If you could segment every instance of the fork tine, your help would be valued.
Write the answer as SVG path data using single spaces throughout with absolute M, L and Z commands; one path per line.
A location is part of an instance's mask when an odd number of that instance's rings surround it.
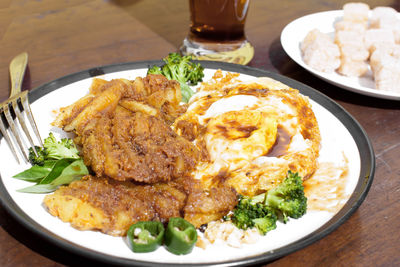
M 0 117 L 0 130 L 8 145 L 18 164 L 20 164 L 20 162 L 17 154 L 13 144 L 3 124 L 3 122 Z
M 23 91 L 25 92 L 21 95 L 21 102 L 22 104 L 26 115 L 36 136 L 36 137 L 40 144 L 40 146 L 43 146 L 43 143 L 41 138 L 35 121 L 30 107 L 27 95 L 27 91 Z
M 25 161 L 28 162 L 26 139 L 28 140 L 37 156 L 37 152 L 28 129 L 26 126 L 24 113 L 25 113 L 32 126 L 36 136 L 39 137 L 39 141 L 42 146 L 42 142 L 37 129 L 36 124 L 32 124 L 33 119 L 27 99 L 27 91 L 21 92 L 21 88 L 28 61 L 28 54 L 25 52 L 14 57 L 10 63 L 9 67 L 11 86 L 11 93 L 8 101 L 4 102 L 0 105 L 0 111 L 3 110 L 0 114 L 5 116 L 5 120 L 0 121 L 1 131 L 16 158 L 18 163 L 20 163 L 18 156 L 15 150 L 19 150 Z M 12 116 L 11 112 L 14 112 L 16 116 L 15 123 Z M 8 130 L 3 124 L 6 120 L 8 123 Z M 25 135 L 25 139 L 21 133 L 21 127 Z M 20 109 L 19 99 L 23 108 Z M 10 131 L 11 140 L 10 138 L 7 131 Z
M 12 100 L 12 106 L 17 117 L 20 125 L 21 125 L 23 132 L 24 130 L 25 135 L 27 138 L 31 147 L 32 147 L 34 152 L 37 157 L 38 155 L 35 146 L 29 131 L 26 125 L 24 116 L 23 116 L 18 105 L 17 99 L 16 98 L 13 102 Z
M 4 113 L 10 129 L 13 135 L 11 135 L 15 138 L 16 142 L 17 143 L 21 154 L 22 154 L 25 161 L 26 162 L 28 162 L 28 157 L 26 154 L 25 150 L 26 146 L 24 146 L 24 144 L 21 138 L 22 135 L 18 127 L 16 127 L 16 126 L 10 112 L 10 109 L 8 103 L 5 105 L 4 106 Z

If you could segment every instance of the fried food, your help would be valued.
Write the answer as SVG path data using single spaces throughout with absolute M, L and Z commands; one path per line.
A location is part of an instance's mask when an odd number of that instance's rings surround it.
M 236 206 L 238 193 L 249 196 L 264 192 L 274 187 L 284 179 L 288 170 L 299 173 L 305 179 L 309 178 L 317 168 L 320 140 L 319 128 L 308 98 L 302 95 L 298 91 L 270 78 L 260 78 L 247 82 L 240 82 L 237 74 L 216 72 L 211 82 L 201 84 L 197 94 L 192 98 L 187 112 L 175 119 L 185 108 L 176 104 L 180 97 L 174 87 L 161 77 L 150 76 L 132 81 L 122 80 L 105 81 L 96 79 L 88 95 L 63 110 L 54 123 L 77 134 L 76 142 L 82 146 L 82 154 L 85 162 L 96 174 L 62 187 L 46 197 L 44 203 L 50 213 L 77 228 L 84 230 L 98 230 L 111 235 L 124 235 L 131 224 L 140 221 L 158 220 L 166 223 L 171 217 L 183 217 L 197 227 L 220 219 Z
M 81 136 L 82 151 L 85 164 L 91 167 L 98 177 L 106 176 L 120 181 L 131 180 L 148 183 L 165 182 L 184 175 L 195 167 L 198 156 L 198 151 L 195 146 L 188 141 L 178 135 L 163 121 L 156 117 L 139 112 L 132 113 L 124 108 L 120 107 L 115 110 L 113 116 L 104 116 L 98 119 L 84 130 Z
M 122 182 L 107 178 L 102 178 L 87 176 L 80 180 L 72 182 L 70 185 L 61 187 L 52 194 L 45 197 L 44 204 L 50 213 L 65 222 L 69 222 L 74 227 L 80 230 L 98 230 L 109 235 L 120 236 L 125 235 L 130 225 L 139 221 L 158 220 L 165 223 L 172 217 L 183 217 L 197 227 L 204 223 L 219 219 L 235 206 L 237 202 L 235 191 L 229 187 L 221 186 L 210 191 L 206 190 L 196 181 L 187 177 L 179 179 L 169 183 L 160 183 L 149 185 L 138 184 L 130 182 Z
M 191 102 L 187 112 L 176 120 L 173 126 L 178 134 L 185 136 L 196 144 L 203 154 L 208 154 L 207 159 L 200 161 L 191 175 L 211 188 L 220 183 L 224 183 L 234 188 L 238 193 L 249 196 L 264 192 L 274 187 L 282 181 L 288 170 L 299 173 L 306 180 L 316 171 L 320 145 L 320 134 L 317 121 L 307 97 L 303 96 L 299 92 L 277 81 L 267 78 L 260 78 L 247 82 L 239 82 L 235 76 L 222 76 L 217 72 L 214 79 L 207 84 L 203 83 L 195 97 Z
M 141 185 L 134 184 L 130 182 L 121 182 L 106 178 L 100 178 L 87 176 L 81 180 L 72 182 L 70 185 L 61 187 L 52 194 L 45 197 L 44 203 L 50 213 L 65 222 L 70 222 L 72 226 L 80 230 L 98 230 L 107 234 L 116 236 L 125 235 L 130 225 L 136 222 L 141 221 L 158 220 L 162 222 L 167 222 L 170 217 L 177 217 L 181 216 L 181 211 L 185 203 L 186 197 L 185 193 L 167 184 Z
M 231 211 L 236 206 L 237 202 L 237 193 L 232 187 L 224 185 L 219 185 L 207 190 L 201 187 L 194 187 L 190 192 L 187 199 L 186 204 L 184 208 L 184 219 L 192 223 L 195 227 L 199 227 L 212 221 L 215 221 L 220 219 Z
M 144 78 L 138 78 L 133 81 L 118 79 L 109 82 L 99 79 L 94 80 L 89 94 L 72 105 L 62 109 L 54 124 L 77 134 L 75 141 L 82 146 L 82 154 L 85 164 L 91 167 L 97 176 L 88 176 L 81 180 L 60 188 L 53 194 L 46 197 L 44 203 L 50 213 L 77 228 L 83 230 L 98 230 L 111 235 L 124 235 L 131 224 L 143 220 L 159 220 L 165 223 L 171 217 L 181 216 L 193 223 L 196 227 L 220 218 L 233 209 L 237 202 L 236 190 L 222 183 L 214 188 L 205 188 L 202 183 L 186 175 L 196 167 L 199 156 L 206 157 L 200 154 L 196 146 L 174 132 L 168 124 L 172 123 L 176 117 L 186 110 L 186 106 L 179 104 L 181 98 L 178 84 L 168 81 L 164 76 L 150 75 Z
M 133 85 L 129 81 L 121 79 L 113 80 L 103 85 L 103 86 L 108 88 L 103 90 L 97 95 L 92 95 L 86 96 L 75 103 L 67 107 L 61 109 L 61 111 L 52 125 L 62 128 L 66 131 L 73 131 L 79 136 L 86 126 L 90 122 L 98 117 L 112 113 L 117 106 L 119 101 L 123 96 L 132 93 L 134 89 Z M 85 97 L 89 100 L 84 101 Z
M 122 79 L 115 79 L 108 82 L 100 79 L 94 79 L 89 94 L 71 105 L 62 109 L 53 124 L 67 131 L 71 131 L 77 134 L 75 140 L 77 144 L 82 146 L 83 157 L 86 165 L 90 166 L 99 178 L 105 176 L 121 181 L 130 180 L 148 183 L 165 182 L 185 174 L 194 168 L 198 157 L 198 152 L 195 146 L 175 133 L 168 125 L 185 110 L 185 106 L 180 105 L 181 96 L 179 83 L 175 81 L 170 81 L 161 75 L 149 75 L 144 78 L 137 78 L 133 81 Z
M 106 81 L 98 78 L 94 78 L 88 94 L 74 103 L 66 107 L 61 108 L 57 116 L 52 125 L 57 127 L 62 128 L 66 131 L 73 131 L 79 135 L 81 130 L 94 118 L 99 115 L 105 115 L 113 112 L 118 104 L 134 112 L 142 112 L 151 115 L 160 117 L 170 123 L 172 123 L 176 117 L 184 113 L 186 109 L 186 105 L 180 105 L 181 98 L 179 82 L 169 80 L 162 75 L 152 74 L 143 78 L 139 77 L 132 81 L 124 79 L 115 79 L 110 81 Z

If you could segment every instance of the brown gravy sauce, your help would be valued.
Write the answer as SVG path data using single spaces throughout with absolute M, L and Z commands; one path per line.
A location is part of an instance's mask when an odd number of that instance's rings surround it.
M 219 131 L 219 134 L 223 136 L 227 139 L 235 140 L 236 139 L 245 138 L 249 138 L 254 131 L 258 130 L 258 127 L 254 126 L 246 126 L 240 125 L 240 121 L 229 121 L 222 125 L 216 125 L 216 127 Z M 232 136 L 232 132 L 236 132 L 236 136 Z
M 277 131 L 277 136 L 276 141 L 274 145 L 266 155 L 266 156 L 271 157 L 278 157 L 282 156 L 286 154 L 291 141 L 291 135 L 288 133 L 286 129 L 281 126 L 278 126 Z
M 305 193 L 308 200 L 307 205 L 308 205 L 307 210 L 326 211 L 335 213 L 341 209 L 348 199 L 350 195 L 346 193 L 346 186 L 348 178 L 348 163 L 345 157 L 346 162 L 344 166 L 338 166 L 331 162 L 324 162 L 320 163 L 318 168 L 311 178 L 310 178 L 304 182 Z

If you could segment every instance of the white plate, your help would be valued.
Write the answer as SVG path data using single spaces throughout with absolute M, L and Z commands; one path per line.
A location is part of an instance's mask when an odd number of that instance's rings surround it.
M 20 193 L 16 190 L 32 184 L 10 177 L 30 166 L 17 164 L 3 138 L 0 144 L 0 199 L 3 205 L 26 227 L 51 242 L 71 252 L 113 264 L 132 265 L 200 264 L 227 265 L 252 264 L 270 261 L 299 249 L 323 237 L 335 229 L 349 217 L 363 201 L 372 182 L 375 164 L 372 148 L 367 136 L 359 125 L 345 110 L 328 98 L 310 87 L 274 73 L 238 65 L 213 62 L 203 62 L 207 80 L 219 68 L 230 71 L 240 72 L 243 80 L 251 79 L 255 76 L 267 76 L 283 82 L 309 96 L 320 127 L 322 137 L 321 160 L 333 160 L 341 157 L 342 151 L 349 160 L 349 173 L 346 189 L 350 196 L 345 206 L 337 214 L 320 211 L 309 212 L 300 219 L 292 219 L 286 224 L 278 223 L 277 229 L 270 232 L 256 243 L 239 248 L 235 248 L 222 244 L 215 244 L 204 249 L 195 247 L 192 253 L 182 256 L 177 256 L 168 252 L 162 247 L 154 252 L 141 254 L 131 252 L 124 238 L 106 235 L 99 232 L 77 230 L 47 212 L 42 203 L 44 195 Z M 145 76 L 147 66 L 161 62 L 142 62 L 107 66 L 80 72 L 59 79 L 37 88 L 30 95 L 32 111 L 36 119 L 42 137 L 46 137 L 51 130 L 58 137 L 66 135 L 62 130 L 49 126 L 54 118 L 53 110 L 70 104 L 87 93 L 93 76 L 103 74 L 103 79 L 122 78 L 133 79 L 137 76 Z
M 286 53 L 297 63 L 308 71 L 328 82 L 342 88 L 361 94 L 379 98 L 394 100 L 400 100 L 400 94 L 398 93 L 379 90 L 375 89 L 375 86 L 371 70 L 364 77 L 348 77 L 341 75 L 336 72 L 330 73 L 321 72 L 311 68 L 303 61 L 300 48 L 300 44 L 308 33 L 310 31 L 316 28 L 322 32 L 333 35 L 334 31 L 334 23 L 342 18 L 343 14 L 343 10 L 336 10 L 334 11 L 330 11 L 317 13 L 305 16 L 297 19 L 288 24 L 283 30 L 281 34 L 281 44 Z

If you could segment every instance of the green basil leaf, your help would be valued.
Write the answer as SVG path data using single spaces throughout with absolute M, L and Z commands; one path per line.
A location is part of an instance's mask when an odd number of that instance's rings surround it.
M 57 161 L 55 160 L 49 160 L 45 161 L 43 166 L 35 165 L 28 169 L 24 171 L 13 176 L 13 178 L 14 178 L 31 182 L 38 182 L 43 178 L 47 176 L 50 173 Z
M 39 182 L 39 184 L 48 184 L 55 180 L 56 178 L 60 176 L 64 169 L 71 164 L 74 160 L 70 159 L 61 159 L 57 161 L 50 173 Z
M 49 184 L 56 186 L 66 184 L 68 184 L 75 180 L 79 179 L 83 176 L 89 174 L 88 170 L 84 163 L 82 159 L 78 159 L 80 160 L 76 160 L 73 162 L 63 170 L 59 177 L 58 177 Z
M 39 184 L 17 190 L 18 192 L 29 193 L 50 193 L 56 190 L 58 186 L 56 186 L 49 184 Z
M 82 159 L 74 161 L 62 170 L 59 176 L 54 179 L 49 183 L 45 184 L 39 184 L 21 189 L 17 190 L 18 192 L 29 193 L 49 193 L 54 191 L 61 185 L 68 184 L 75 180 L 79 179 L 83 176 L 89 173 L 87 168 L 84 164 Z M 59 163 L 60 168 L 64 163 Z

